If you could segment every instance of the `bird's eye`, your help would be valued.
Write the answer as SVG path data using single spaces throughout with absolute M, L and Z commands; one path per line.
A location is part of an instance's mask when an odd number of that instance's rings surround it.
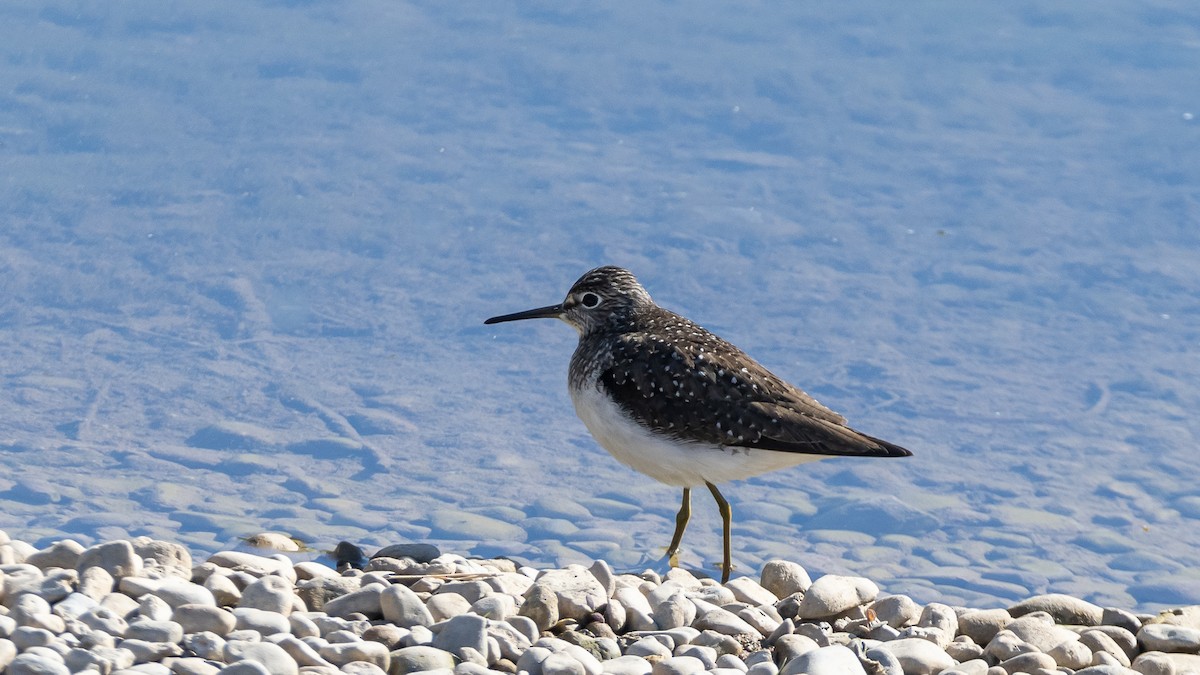
M 580 299 L 580 302 L 583 307 L 591 309 L 597 307 L 601 302 L 601 297 L 594 293 L 589 292 L 583 294 Z

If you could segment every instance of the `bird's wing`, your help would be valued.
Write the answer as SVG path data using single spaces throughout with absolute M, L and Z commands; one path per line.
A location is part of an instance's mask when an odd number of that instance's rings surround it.
M 705 331 L 698 339 L 703 340 L 706 350 L 681 349 L 676 342 L 661 340 L 643 333 L 626 334 L 616 341 L 613 362 L 599 378 L 602 385 L 624 411 L 649 428 L 681 439 L 727 446 L 821 455 L 899 456 L 909 451 L 849 429 L 843 418 L 797 388 L 781 380 L 728 343 Z

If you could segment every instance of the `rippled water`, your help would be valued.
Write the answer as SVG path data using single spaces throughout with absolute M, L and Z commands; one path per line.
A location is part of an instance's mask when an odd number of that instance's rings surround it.
M 1085 6 L 903 4 L 720 4 L 210 2 L 195 6 L 140 1 L 99 5 L 54 1 L 0 6 L 0 374 L 0 529 L 39 544 L 149 534 L 212 551 L 262 529 L 286 530 L 324 549 L 345 538 L 366 545 L 429 540 L 448 550 L 549 564 L 605 557 L 624 570 L 656 563 L 669 537 L 679 494 L 620 466 L 590 440 L 568 403 L 564 377 L 575 334 L 560 324 L 482 326 L 483 317 L 556 302 L 581 272 L 606 262 L 631 268 L 659 302 L 717 331 L 869 432 L 913 449 L 909 461 L 830 460 L 725 487 L 735 511 L 735 561 L 745 573 L 781 554 L 812 570 L 864 575 L 913 598 L 992 606 L 1048 590 L 1138 609 L 1200 602 L 1200 487 L 1197 483 L 1200 186 L 1200 9 L 1186 2 L 1099 2 Z M 698 493 L 683 562 L 707 570 L 721 554 L 717 510 Z

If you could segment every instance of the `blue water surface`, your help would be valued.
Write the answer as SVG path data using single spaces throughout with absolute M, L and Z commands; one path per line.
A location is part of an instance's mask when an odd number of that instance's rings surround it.
M 1061 592 L 1140 611 L 1200 601 L 1200 490 L 1195 412 L 1200 406 L 1200 6 L 1189 2 L 827 3 L 297 2 L 45 2 L 0 5 L 0 530 L 36 545 L 148 535 L 215 552 L 258 530 L 284 530 L 326 550 L 343 538 L 369 547 L 423 540 L 466 555 L 508 555 L 540 567 L 605 558 L 626 572 L 657 563 L 673 527 L 678 492 L 622 467 L 596 446 L 572 412 L 564 382 L 575 333 L 557 322 L 483 326 L 486 316 L 554 303 L 587 268 L 614 263 L 634 270 L 658 302 L 713 329 L 869 432 L 913 449 L 908 461 L 833 459 L 731 485 L 737 571 L 755 575 L 763 560 L 786 556 L 816 573 L 858 574 L 919 600 L 999 607 L 1036 593 Z M 721 553 L 717 511 L 699 492 L 682 562 L 710 574 Z

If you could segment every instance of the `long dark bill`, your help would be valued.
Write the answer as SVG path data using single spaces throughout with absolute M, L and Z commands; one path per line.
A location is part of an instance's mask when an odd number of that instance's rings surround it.
M 488 325 L 504 322 L 540 318 L 557 318 L 562 314 L 563 310 L 561 303 L 555 305 L 489 318 L 484 323 Z

